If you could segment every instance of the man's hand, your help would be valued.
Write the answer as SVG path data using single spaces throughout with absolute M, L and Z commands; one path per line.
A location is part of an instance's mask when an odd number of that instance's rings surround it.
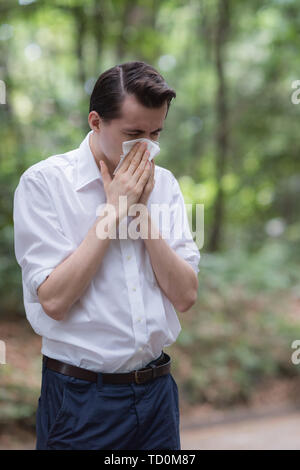
M 107 203 L 112 205 L 115 207 L 119 222 L 125 216 L 126 216 L 130 207 L 138 202 L 149 179 L 151 172 L 151 165 L 147 161 L 150 153 L 147 149 L 147 144 L 144 142 L 140 142 L 133 146 L 133 147 L 113 178 L 110 175 L 106 164 L 101 160 L 101 173 L 107 198 Z M 127 212 L 122 208 L 119 207 L 119 196 L 127 196 Z M 149 186 L 147 190 L 146 195 L 149 191 Z
M 155 182 L 154 176 L 155 172 L 155 164 L 153 160 L 152 159 L 150 163 L 151 165 L 151 172 L 148 180 L 146 184 L 139 200 L 138 199 L 138 204 L 144 204 L 145 208 L 147 205 L 149 197 L 153 190 Z M 136 213 L 133 217 L 135 219 L 141 215 L 143 216 L 143 213 L 142 215 L 138 209 Z M 148 210 L 144 214 L 146 218 L 147 219 L 143 218 L 142 219 L 146 224 L 147 222 Z M 141 229 L 140 224 L 137 226 L 137 230 L 140 232 Z
M 155 176 L 155 165 L 153 160 L 150 162 L 151 166 L 151 170 L 148 181 L 147 182 L 141 195 L 139 201 L 138 199 L 138 203 L 142 204 L 147 205 L 149 197 L 154 187 L 155 183 L 154 174 Z

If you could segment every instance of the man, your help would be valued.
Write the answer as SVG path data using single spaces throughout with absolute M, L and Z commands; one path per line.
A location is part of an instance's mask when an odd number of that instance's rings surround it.
M 180 449 L 178 392 L 177 385 L 170 371 L 170 357 L 162 350 L 175 341 L 181 329 L 174 307 L 183 313 L 192 306 L 197 296 L 200 252 L 191 238 L 182 194 L 177 181 L 171 171 L 147 161 L 150 154 L 140 141 L 134 145 L 114 176 L 113 171 L 119 163 L 123 141 L 142 139 L 157 142 L 172 99 L 176 94 L 153 67 L 143 62 L 129 62 L 110 68 L 98 78 L 91 96 L 88 120 L 91 130 L 78 148 L 65 154 L 52 156 L 31 166 L 22 175 L 14 196 L 15 253 L 22 270 L 24 302 L 27 317 L 35 332 L 42 336 L 43 372 L 36 424 L 37 434 L 36 449 Z M 162 238 L 166 223 L 151 214 L 151 205 L 165 204 L 170 214 L 170 237 Z M 147 237 L 119 237 L 122 224 L 131 219 L 131 223 L 137 222 Z M 183 229 L 181 237 L 173 237 L 178 219 Z M 145 209 L 130 215 L 129 211 L 136 204 Z M 120 195 L 127 200 L 127 209 L 120 205 Z

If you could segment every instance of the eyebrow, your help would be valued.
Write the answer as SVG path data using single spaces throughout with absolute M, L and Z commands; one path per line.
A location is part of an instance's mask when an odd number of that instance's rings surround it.
M 141 133 L 145 132 L 145 131 L 138 129 L 123 129 L 124 131 L 133 132 L 137 132 Z M 156 132 L 164 130 L 162 129 L 164 128 L 159 128 L 154 131 L 152 132 Z

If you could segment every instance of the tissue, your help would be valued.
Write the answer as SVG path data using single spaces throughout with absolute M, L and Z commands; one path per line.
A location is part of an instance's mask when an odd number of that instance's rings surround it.
M 158 142 L 145 138 L 140 138 L 138 139 L 126 141 L 122 143 L 122 149 L 123 153 L 120 157 L 120 160 L 118 164 L 113 173 L 114 174 L 115 174 L 122 164 L 125 158 L 128 154 L 133 146 L 134 146 L 136 142 L 144 141 L 148 143 L 147 148 L 150 153 L 149 158 L 148 156 L 148 161 L 151 161 L 155 156 L 159 154 L 160 150 L 160 148 Z

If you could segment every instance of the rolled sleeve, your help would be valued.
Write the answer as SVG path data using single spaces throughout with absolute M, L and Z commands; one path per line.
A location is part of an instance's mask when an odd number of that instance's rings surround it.
M 170 206 L 170 239 L 167 240 L 169 244 L 179 256 L 189 263 L 196 273 L 197 275 L 199 271 L 200 254 L 199 250 L 195 242 L 194 242 L 190 228 L 187 214 L 183 195 L 178 182 L 172 173 L 172 200 Z
M 56 267 L 76 249 L 75 243 L 68 239 L 63 232 L 56 212 L 46 187 L 43 182 L 39 180 L 37 176 L 33 175 L 23 174 L 15 191 L 14 196 L 14 207 L 13 211 L 14 227 L 14 246 L 16 259 L 22 270 L 22 275 L 23 281 L 35 301 L 39 301 L 37 293 L 37 289 Z

